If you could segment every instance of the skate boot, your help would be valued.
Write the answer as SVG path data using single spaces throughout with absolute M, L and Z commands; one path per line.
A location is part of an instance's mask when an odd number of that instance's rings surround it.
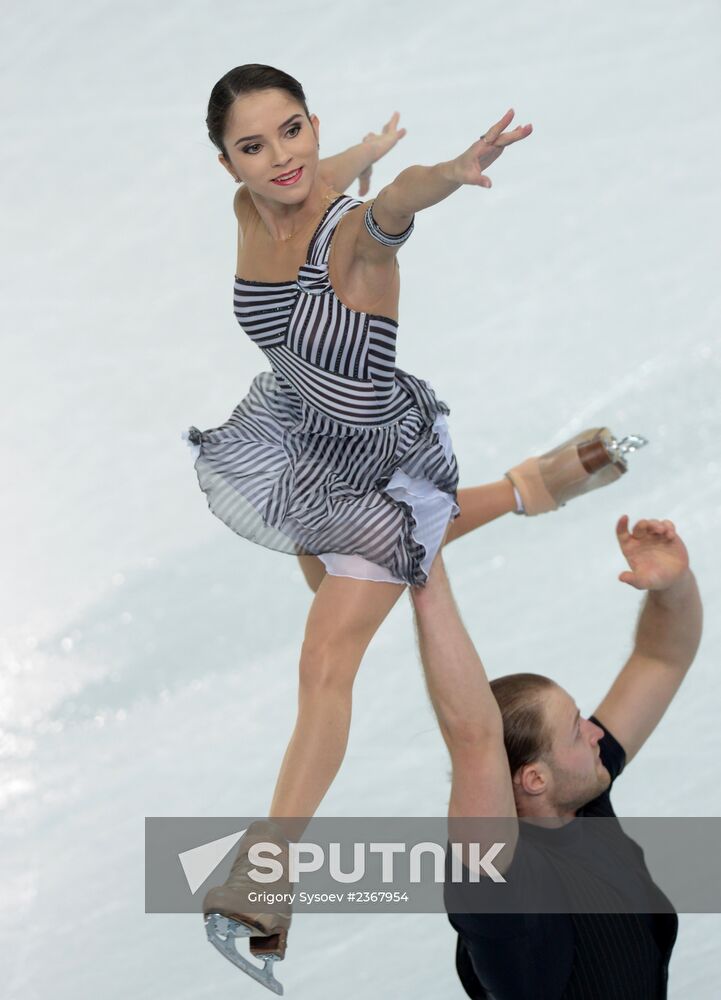
M 648 443 L 646 439 L 637 435 L 629 435 L 618 442 L 608 428 L 594 428 L 586 430 L 539 457 L 531 457 L 505 473 L 520 496 L 525 515 L 535 515 L 557 509 L 569 500 L 615 481 L 627 471 L 626 454 L 636 450 Z
M 236 857 L 227 880 L 222 886 L 211 888 L 203 900 L 203 911 L 208 939 L 226 958 L 251 977 L 278 995 L 284 994 L 282 985 L 273 975 L 273 963 L 285 957 L 288 930 L 291 922 L 291 896 L 294 886 L 288 879 L 288 843 L 279 826 L 270 820 L 259 820 L 249 826 L 240 840 Z M 282 852 L 274 858 L 284 866 L 283 876 L 272 883 L 260 883 L 253 880 L 248 873 L 255 867 L 248 859 L 248 851 L 253 844 L 267 841 L 280 847 Z M 284 897 L 284 902 L 271 905 L 248 901 L 248 893 L 267 891 Z M 250 954 L 264 960 L 262 968 L 248 960 L 235 947 L 235 938 L 249 937 Z

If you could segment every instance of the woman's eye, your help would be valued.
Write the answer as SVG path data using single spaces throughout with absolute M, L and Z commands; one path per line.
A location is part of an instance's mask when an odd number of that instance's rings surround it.
M 295 124 L 289 128 L 286 134 L 288 134 L 295 129 L 296 130 L 295 134 L 290 137 L 294 138 L 302 128 L 302 124 Z M 244 153 L 252 153 L 253 149 L 261 145 L 257 143 L 254 143 L 242 148 Z

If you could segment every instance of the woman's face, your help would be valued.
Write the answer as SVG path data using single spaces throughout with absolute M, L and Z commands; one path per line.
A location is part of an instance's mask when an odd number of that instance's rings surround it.
M 308 120 L 301 105 L 286 92 L 277 88 L 255 92 L 236 98 L 229 113 L 223 143 L 228 153 L 228 160 L 221 153 L 218 158 L 234 177 L 245 183 L 250 190 L 263 197 L 290 205 L 303 201 L 308 195 L 315 181 L 318 162 L 318 118 L 314 115 Z M 300 168 L 302 173 L 294 183 L 287 185 L 275 183 L 275 179 Z

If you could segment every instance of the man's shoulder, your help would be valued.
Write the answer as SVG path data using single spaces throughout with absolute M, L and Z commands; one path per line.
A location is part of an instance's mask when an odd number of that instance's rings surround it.
M 599 743 L 601 762 L 609 773 L 611 778 L 609 789 L 618 776 L 623 772 L 626 762 L 626 752 L 621 744 L 598 717 L 591 715 L 590 720 L 603 729 L 604 734 Z

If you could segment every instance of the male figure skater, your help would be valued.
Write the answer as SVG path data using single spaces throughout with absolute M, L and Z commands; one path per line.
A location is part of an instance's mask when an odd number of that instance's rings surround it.
M 505 846 L 492 863 L 508 882 L 527 873 L 530 860 L 543 868 L 546 854 L 561 863 L 545 862 L 544 879 L 561 878 L 564 859 L 575 851 L 575 816 L 615 816 L 609 795 L 612 784 L 650 736 L 672 700 L 696 654 L 702 630 L 702 605 L 684 544 L 669 520 L 640 520 L 631 532 L 625 514 L 616 524 L 617 539 L 630 568 L 618 576 L 621 581 L 647 593 L 638 620 L 632 653 L 591 717 L 583 719 L 572 695 L 549 679 L 536 674 L 514 674 L 488 681 L 481 661 L 462 623 L 449 611 L 453 600 L 440 553 L 435 559 L 426 587 L 411 590 L 420 650 L 428 688 L 453 764 L 448 828 L 456 817 L 507 817 Z M 669 903 L 670 912 L 504 913 L 448 911 L 449 920 L 458 933 L 456 969 L 467 995 L 475 1000 L 642 1000 L 667 996 L 668 964 L 677 933 L 678 920 Z M 640 855 L 641 890 L 659 893 Z

